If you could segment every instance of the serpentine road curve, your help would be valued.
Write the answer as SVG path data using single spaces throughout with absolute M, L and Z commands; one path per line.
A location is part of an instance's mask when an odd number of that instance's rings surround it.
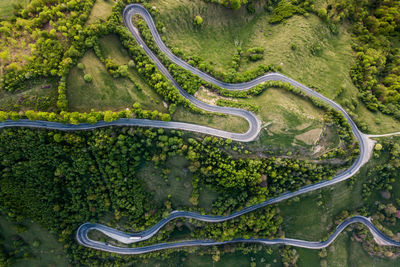
M 277 197 L 255 205 L 247 207 L 228 216 L 219 216 L 203 215 L 193 212 L 175 211 L 152 227 L 139 233 L 124 233 L 100 224 L 84 223 L 78 229 L 76 235 L 77 241 L 84 246 L 105 251 L 123 254 L 138 254 L 165 249 L 192 246 L 206 246 L 241 242 L 250 243 L 275 244 L 283 244 L 314 249 L 326 247 L 335 240 L 338 235 L 349 225 L 353 223 L 361 223 L 368 227 L 378 244 L 400 246 L 399 242 L 394 241 L 385 236 L 373 225 L 369 219 L 361 216 L 356 216 L 347 220 L 340 224 L 334 233 L 325 242 L 315 242 L 292 239 L 237 239 L 229 241 L 219 242 L 208 240 L 197 240 L 172 243 L 164 243 L 135 248 L 117 247 L 88 238 L 88 231 L 97 230 L 122 243 L 129 244 L 146 240 L 153 236 L 167 223 L 177 218 L 190 218 L 207 222 L 221 222 L 226 221 L 263 207 L 346 180 L 355 174 L 370 158 L 374 143 L 369 137 L 361 132 L 348 114 L 340 105 L 307 87 L 279 73 L 269 73 L 246 83 L 232 84 L 222 82 L 190 65 L 173 54 L 162 41 L 156 29 L 150 13 L 139 4 L 131 4 L 126 7 L 123 13 L 123 17 L 125 24 L 140 45 L 151 59 L 155 62 L 157 67 L 178 89 L 181 95 L 197 107 L 207 111 L 239 116 L 245 118 L 249 124 L 249 130 L 242 134 L 229 132 L 193 124 L 178 122 L 169 122 L 139 119 L 121 119 L 108 123 L 103 121 L 95 124 L 84 124 L 74 125 L 43 121 L 33 121 L 25 120 L 0 122 L 0 128 L 11 127 L 26 127 L 50 129 L 66 131 L 87 130 L 110 126 L 133 126 L 178 129 L 202 133 L 244 142 L 252 141 L 256 139 L 261 129 L 261 123 L 255 114 L 246 110 L 208 105 L 189 94 L 179 86 L 165 67 L 151 50 L 147 46 L 132 23 L 132 16 L 138 14 L 146 21 L 158 47 L 164 53 L 176 64 L 190 71 L 205 80 L 216 85 L 229 90 L 246 90 L 266 81 L 280 81 L 287 82 L 294 86 L 299 88 L 308 95 L 320 99 L 342 113 L 350 124 L 353 134 L 360 144 L 360 155 L 350 168 L 329 180 L 306 186 L 297 191 L 285 193 Z

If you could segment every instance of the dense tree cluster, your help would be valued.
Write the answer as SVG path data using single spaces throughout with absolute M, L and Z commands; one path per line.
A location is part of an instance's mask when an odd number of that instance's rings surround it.
M 400 53 L 395 44 L 400 32 L 400 3 L 397 1 L 365 1 L 343 0 L 332 3 L 327 15 L 330 21 L 337 22 L 347 19 L 351 22 L 354 34 L 354 43 L 353 47 L 357 54 L 356 61 L 350 72 L 353 81 L 360 91 L 360 96 L 370 110 L 380 110 L 385 113 L 394 115 L 398 119 L 400 119 L 400 91 L 399 86 L 400 82 L 399 77 Z
M 80 224 L 86 221 L 98 221 L 107 214 L 112 214 L 111 226 L 123 221 L 124 229 L 143 230 L 158 221 L 165 212 L 170 211 L 171 205 L 161 206 L 154 202 L 144 186 L 143 181 L 137 178 L 136 172 L 141 163 L 148 161 L 157 162 L 158 166 L 165 168 L 167 158 L 176 155 L 184 155 L 190 162 L 189 170 L 193 172 L 197 182 L 213 188 L 218 191 L 220 196 L 213 206 L 213 214 L 226 214 L 245 206 L 256 203 L 288 190 L 297 190 L 300 186 L 330 178 L 335 171 L 328 166 L 293 159 L 281 158 L 256 159 L 246 158 L 235 159 L 223 150 L 235 148 L 236 144 L 228 140 L 208 137 L 201 141 L 183 138 L 182 133 L 176 131 L 154 130 L 143 128 L 111 128 L 85 132 L 68 133 L 53 131 L 21 129 L 3 129 L 0 133 L 0 206 L 9 216 L 18 221 L 25 217 L 32 218 L 48 229 L 56 233 L 69 252 L 75 264 L 92 264 L 106 261 L 124 262 L 133 258 L 119 256 L 87 249 L 76 244 L 74 237 L 75 231 Z M 211 225 L 192 222 L 197 227 L 192 236 L 197 238 L 228 239 L 241 236 L 273 237 L 277 232 L 282 219 L 275 207 L 268 207 L 222 224 Z M 158 235 L 157 240 L 167 239 L 174 227 L 173 223 Z M 152 255 L 166 255 L 171 252 L 158 252 Z
M 0 266 L 5 267 L 12 267 L 16 260 L 23 259 L 28 259 L 34 257 L 27 243 L 18 235 L 13 235 L 10 240 L 5 240 L 3 236 L 0 236 Z M 24 226 L 16 225 L 18 227 L 22 230 L 27 230 L 22 228 Z M 7 242 L 12 244 L 11 248 L 5 244 Z
M 1 31 L 0 46 L 2 51 L 2 68 L 4 68 L 1 86 L 6 90 L 13 91 L 19 88 L 23 88 L 24 82 L 29 79 L 39 78 L 41 76 L 63 76 L 62 64 L 68 63 L 62 61 L 64 53 L 73 54 L 77 53 L 71 45 L 74 41 L 79 40 L 79 36 L 93 4 L 94 0 L 76 1 L 71 1 L 33 0 L 26 7 L 16 10 L 15 15 L 8 21 L 4 21 L 0 22 L 0 33 Z
M 203 0 L 206 2 L 210 2 L 225 5 L 223 6 L 228 7 L 234 10 L 240 9 L 239 8 L 243 5 L 247 5 L 245 4 L 250 3 L 253 1 L 251 0 Z

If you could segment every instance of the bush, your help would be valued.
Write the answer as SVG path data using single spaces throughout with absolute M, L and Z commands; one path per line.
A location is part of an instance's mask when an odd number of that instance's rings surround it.
M 248 49 L 247 52 L 249 60 L 254 61 L 255 61 L 259 60 L 263 58 L 264 48 L 260 47 L 255 47 Z
M 279 23 L 283 21 L 283 20 L 291 17 L 295 14 L 302 14 L 305 12 L 301 7 L 297 6 L 295 6 L 290 2 L 286 0 L 281 0 L 283 1 L 280 1 L 277 7 L 273 10 L 273 14 L 269 21 L 271 23 Z
M 319 44 L 314 44 L 310 49 L 311 54 L 315 56 L 321 56 L 322 54 L 322 46 Z
M 34 241 L 32 246 L 35 248 L 38 248 L 40 245 L 40 241 L 38 240 L 36 240 Z
M 89 74 L 85 74 L 84 76 L 84 80 L 89 83 L 92 82 L 93 79 L 91 75 Z
M 78 69 L 83 70 L 84 68 L 84 64 L 82 63 L 78 63 L 77 65 Z
M 203 20 L 201 16 L 199 15 L 197 15 L 194 20 L 194 24 L 197 25 L 201 25 L 203 22 Z
M 246 8 L 248 12 L 248 13 L 253 14 L 255 13 L 255 6 L 253 2 L 251 2 L 247 4 Z

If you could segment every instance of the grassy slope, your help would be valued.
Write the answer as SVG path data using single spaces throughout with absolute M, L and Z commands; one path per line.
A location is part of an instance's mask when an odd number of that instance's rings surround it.
M 307 17 L 295 16 L 284 23 L 276 25 L 268 24 L 269 16 L 263 11 L 261 1 L 256 2 L 257 11 L 255 15 L 249 15 L 244 7 L 234 12 L 219 5 L 208 4 L 203 1 L 197 0 L 193 1 L 185 0 L 174 1 L 170 0 L 153 0 L 152 4 L 161 12 L 157 19 L 164 22 L 166 31 L 163 35 L 166 39 L 166 44 L 180 49 L 189 55 L 197 55 L 209 62 L 213 63 L 218 70 L 225 70 L 231 66 L 232 57 L 236 49 L 235 44 L 241 44 L 244 50 L 256 46 L 261 46 L 265 48 L 264 59 L 257 62 L 249 62 L 245 59 L 242 59 L 240 71 L 255 67 L 261 63 L 273 63 L 282 67 L 283 73 L 309 86 L 315 87 L 325 95 L 334 99 L 337 94 L 337 89 L 343 87 L 346 91 L 337 99 L 340 103 L 345 99 L 356 98 L 358 90 L 354 87 L 348 74 L 354 60 L 354 54 L 350 46 L 351 38 L 346 26 L 341 27 L 338 35 L 332 35 L 324 24 L 314 14 Z M 355 113 L 368 123 L 370 131 L 374 133 L 392 131 L 400 128 L 400 122 L 380 113 L 372 113 L 360 102 Z M 313 56 L 310 52 L 310 48 L 318 43 L 323 49 L 321 56 Z M 203 17 L 203 25 L 197 29 L 193 24 L 193 17 L 198 14 Z M 296 44 L 297 50 L 290 49 L 292 44 Z
M 13 266 L 30 266 L 34 267 L 45 266 L 69 266 L 61 244 L 57 240 L 54 236 L 44 229 L 38 225 L 30 222 L 27 219 L 24 223 L 28 230 L 20 235 L 27 244 L 29 245 L 30 249 L 35 257 L 35 259 L 26 259 L 28 260 L 21 259 L 15 262 Z M 14 224 L 8 220 L 4 216 L 0 216 L 0 234 L 6 239 L 5 243 L 6 247 L 12 247 L 12 241 L 11 236 L 18 234 L 14 229 Z M 40 240 L 40 246 L 37 248 L 32 247 L 32 245 L 35 240 Z
M 166 260 L 162 261 L 158 260 L 151 260 L 147 262 L 137 265 L 141 267 L 148 266 L 175 266 L 192 267 L 190 266 L 203 267 L 214 266 L 214 267 L 237 266 L 250 266 L 251 262 L 255 262 L 257 266 L 261 266 L 278 267 L 282 266 L 280 261 L 279 250 L 275 247 L 271 255 L 269 255 L 264 249 L 254 254 L 253 252 L 246 254 L 240 252 L 228 253 L 224 255 L 221 255 L 219 262 L 214 262 L 211 255 L 199 255 L 199 253 L 192 253 L 188 254 L 180 253 L 175 253 L 170 260 Z
M 167 112 L 166 105 L 158 94 L 151 89 L 135 70 L 130 69 L 130 73 L 143 90 L 141 91 L 136 90 L 132 82 L 126 78 L 113 78 L 107 71 L 105 67 L 92 51 L 88 51 L 80 61 L 85 65 L 85 70 L 80 70 L 75 66 L 71 71 L 68 77 L 67 84 L 67 95 L 69 102 L 69 109 L 72 111 L 90 111 L 92 108 L 96 110 L 120 110 L 132 106 L 133 103 L 139 102 L 144 109 L 152 110 L 156 109 L 162 112 Z M 239 132 L 246 132 L 248 128 L 248 123 L 244 119 L 232 116 L 224 117 L 214 115 L 206 116 L 194 113 L 182 107 L 178 107 L 177 111 L 172 117 L 173 120 L 200 124 L 220 129 Z M 119 64 L 127 64 L 130 59 L 126 51 L 121 45 L 117 37 L 112 35 L 100 39 L 100 44 L 106 56 L 112 58 Z M 93 78 L 92 83 L 86 83 L 82 77 L 87 73 L 91 74 Z
M 112 12 L 112 8 L 116 1 L 112 0 L 96 0 L 96 1 L 93 7 L 86 23 L 86 24 L 90 24 L 95 22 L 99 19 L 103 19 L 106 20 L 108 16 L 110 16 Z
M 297 201 L 291 200 L 280 203 L 278 206 L 284 219 L 283 227 L 286 237 L 310 240 L 316 240 L 325 239 L 328 232 L 334 225 L 334 218 L 343 210 L 355 210 L 364 205 L 373 205 L 377 201 L 384 201 L 378 192 L 366 201 L 363 201 L 361 196 L 362 184 L 366 181 L 365 177 L 368 170 L 386 161 L 388 158 L 383 156 L 378 159 L 373 159 L 363 168 L 359 174 L 354 177 L 354 184 L 351 188 L 344 182 L 325 189 L 314 192 L 301 197 Z M 378 259 L 370 256 L 363 250 L 360 244 L 351 239 L 351 234 L 344 233 L 333 245 L 328 248 L 328 266 L 397 266 L 400 262 L 400 258 L 395 261 Z M 319 262 L 318 251 L 299 249 L 300 259 L 299 266 L 315 266 Z M 317 203 L 320 199 L 324 205 L 318 207 Z M 394 186 L 400 186 L 400 180 Z M 392 201 L 397 197 L 392 196 Z
M 130 74 L 134 77 L 142 89 L 142 91 L 138 91 L 130 80 L 126 78 L 113 78 L 107 71 L 105 67 L 92 51 L 88 51 L 80 61 L 86 66 L 83 71 L 75 67 L 71 71 L 68 77 L 67 86 L 67 94 L 69 102 L 69 107 L 71 111 L 89 111 L 93 108 L 96 110 L 120 110 L 124 108 L 131 107 L 135 102 L 139 102 L 144 109 L 158 110 L 166 113 L 166 109 L 162 103 L 162 99 L 147 85 L 145 81 L 140 78 L 136 71 L 130 70 Z M 126 51 L 122 49 L 118 39 L 114 36 L 108 36 L 107 39 L 102 39 L 101 44 L 107 56 L 118 59 L 118 64 L 126 64 L 128 59 L 125 55 Z M 86 83 L 83 78 L 85 73 L 91 74 L 93 78 L 92 83 Z
M 241 133 L 247 132 L 249 125 L 248 127 L 248 122 L 244 119 L 239 117 L 233 116 L 226 116 L 206 115 L 202 115 L 191 111 L 183 107 L 178 107 L 176 111 L 172 116 L 172 120 L 198 124 L 208 126 L 219 129 Z
M 189 200 L 192 190 L 192 175 L 188 168 L 189 163 L 185 158 L 176 156 L 176 157 L 169 158 L 166 165 L 171 172 L 167 175 L 167 179 L 164 179 L 162 175 L 161 169 L 155 168 L 154 164 L 150 163 L 146 163 L 137 173 L 137 176 L 145 182 L 149 191 L 154 193 L 154 199 L 159 205 L 163 205 L 164 201 L 168 200 L 168 195 L 171 195 L 172 208 L 185 207 L 193 207 Z M 209 190 L 202 190 L 199 199 L 199 207 L 206 209 L 210 208 L 213 202 L 216 198 L 216 193 Z
M 0 0 L 0 18 L 6 18 L 10 17 L 11 14 L 12 16 L 13 8 L 13 4 L 21 3 L 24 6 L 30 2 L 27 0 Z
M 177 121 L 181 121 L 206 125 L 220 129 L 222 129 L 239 132 L 246 132 L 248 128 L 248 123 L 243 119 L 238 117 L 232 116 L 224 117 L 212 115 L 206 116 L 194 113 L 182 107 L 178 107 L 177 111 L 173 114 L 172 119 Z M 129 57 L 126 51 L 121 45 L 117 37 L 113 35 L 100 39 L 100 44 L 104 52 L 106 57 L 113 58 L 119 64 L 127 64 L 129 60 Z M 147 86 L 145 81 L 141 78 L 135 70 L 134 74 L 135 80 L 139 82 L 143 89 L 146 87 L 146 94 L 152 98 L 157 99 L 154 101 L 162 101 L 162 98 L 155 93 L 152 89 Z M 153 109 L 151 104 L 147 106 L 143 105 L 144 108 Z

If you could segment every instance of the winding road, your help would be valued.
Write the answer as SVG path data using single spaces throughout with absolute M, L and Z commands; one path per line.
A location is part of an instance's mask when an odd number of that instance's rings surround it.
M 352 132 L 360 146 L 360 155 L 349 169 L 328 180 L 304 187 L 294 192 L 288 192 L 266 201 L 243 209 L 227 216 L 202 215 L 194 212 L 180 211 L 175 211 L 152 227 L 139 233 L 125 233 L 103 225 L 88 223 L 83 224 L 77 229 L 76 238 L 81 245 L 95 249 L 122 254 L 138 254 L 165 249 L 192 246 L 206 246 L 241 242 L 250 243 L 275 244 L 283 244 L 314 249 L 326 247 L 335 240 L 338 235 L 349 225 L 355 223 L 361 223 L 367 226 L 379 244 L 385 245 L 400 246 L 399 242 L 394 241 L 385 236 L 373 225 L 369 219 L 361 216 L 356 216 L 345 221 L 337 227 L 336 231 L 326 241 L 316 242 L 284 238 L 271 240 L 265 239 L 238 239 L 221 242 L 209 240 L 197 240 L 172 243 L 164 243 L 135 248 L 117 247 L 106 243 L 93 240 L 88 237 L 88 233 L 93 230 L 97 230 L 118 241 L 125 244 L 130 244 L 146 240 L 152 237 L 167 223 L 178 218 L 189 218 L 207 222 L 223 222 L 272 204 L 343 181 L 353 176 L 369 159 L 373 149 L 374 141 L 360 131 L 352 119 L 340 105 L 300 83 L 289 78 L 279 73 L 269 73 L 248 82 L 236 84 L 225 83 L 195 68 L 176 56 L 166 47 L 157 31 L 151 16 L 145 8 L 138 4 L 131 4 L 126 7 L 123 13 L 124 23 L 136 40 L 146 53 L 155 63 L 157 67 L 172 83 L 179 90 L 180 94 L 197 107 L 207 111 L 227 114 L 245 118 L 249 124 L 248 132 L 242 134 L 229 132 L 199 125 L 179 122 L 171 122 L 137 119 L 122 119 L 112 122 L 99 122 L 95 124 L 84 124 L 74 125 L 43 121 L 33 121 L 25 120 L 0 122 L 0 128 L 11 127 L 26 127 L 52 129 L 65 131 L 86 130 L 111 126 L 129 126 L 152 127 L 184 130 L 202 133 L 244 142 L 252 141 L 256 139 L 261 129 L 261 122 L 253 112 L 235 108 L 212 106 L 197 99 L 180 87 L 166 68 L 148 47 L 141 37 L 137 29 L 132 25 L 132 16 L 139 15 L 145 20 L 159 49 L 168 56 L 171 61 L 203 79 L 220 87 L 230 90 L 246 90 L 266 81 L 283 81 L 301 89 L 305 93 L 312 97 L 318 98 L 343 114 L 351 126 Z

